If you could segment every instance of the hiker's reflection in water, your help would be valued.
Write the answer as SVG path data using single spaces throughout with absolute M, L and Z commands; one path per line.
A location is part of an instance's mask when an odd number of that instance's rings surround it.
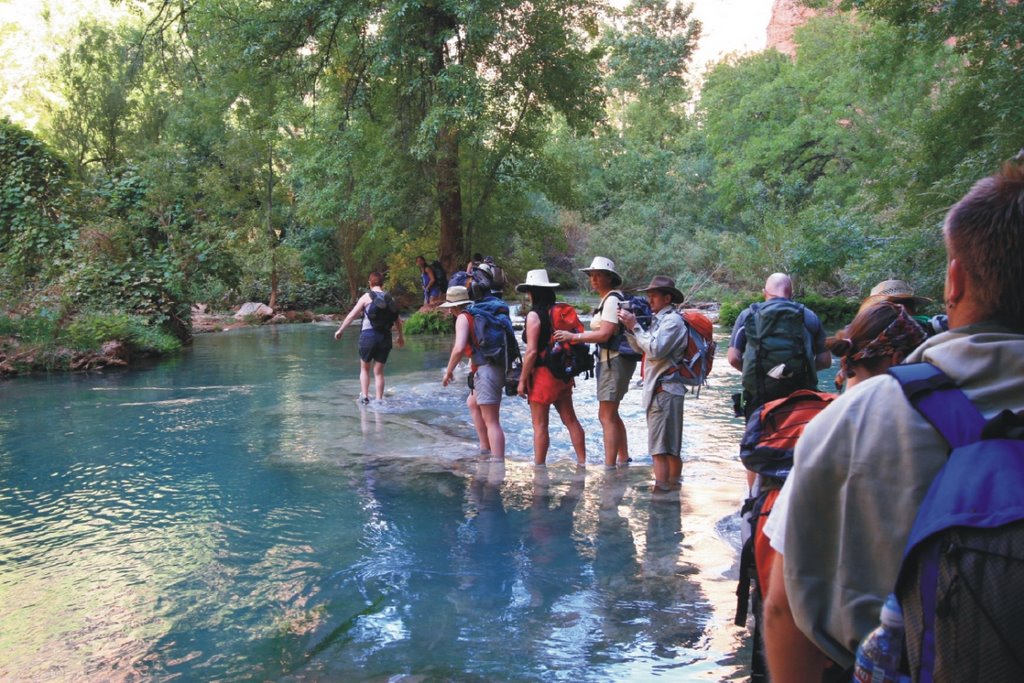
M 530 595 L 530 605 L 537 608 L 549 607 L 560 597 L 578 587 L 583 573 L 583 562 L 574 533 L 574 513 L 584 493 L 585 483 L 585 470 L 579 468 L 571 477 L 568 490 L 562 495 L 557 505 L 552 506 L 556 493 L 552 488 L 547 468 L 541 467 L 534 470 L 531 503 L 528 513 L 528 534 L 524 537 L 529 565 L 524 574 Z
M 502 499 L 501 489 L 505 479 L 505 462 L 490 462 L 482 461 L 477 463 L 467 493 L 467 518 L 459 532 L 460 542 L 457 550 L 459 571 L 458 581 L 459 594 L 453 597 L 460 607 L 472 610 L 487 610 L 500 609 L 509 603 L 515 576 L 515 563 L 511 551 L 515 546 L 509 518 Z

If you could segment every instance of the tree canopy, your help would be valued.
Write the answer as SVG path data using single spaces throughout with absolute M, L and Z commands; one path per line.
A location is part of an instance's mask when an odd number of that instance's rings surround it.
M 633 286 L 660 272 L 674 277 L 693 295 L 721 299 L 758 289 L 766 274 L 782 269 L 795 275 L 799 292 L 858 297 L 880 279 L 900 276 L 935 298 L 942 290 L 942 248 L 937 236 L 943 212 L 970 184 L 1021 148 L 1021 4 L 981 0 L 937 5 L 914 0 L 847 0 L 797 30 L 795 58 L 771 50 L 723 59 L 698 83 L 689 67 L 702 30 L 689 4 L 635 0 L 619 10 L 592 0 L 409 0 L 395 1 L 297 0 L 293 2 L 139 0 L 114 20 L 88 19 L 79 24 L 46 70 L 23 84 L 45 81 L 46 91 L 25 99 L 26 110 L 51 102 L 34 132 L 7 122 L 0 131 L 6 171 L 0 207 L 0 266 L 10 301 L 60 301 L 61 321 L 89 308 L 119 306 L 187 336 L 187 306 L 197 300 L 221 305 L 257 298 L 282 307 L 339 307 L 354 298 L 370 270 L 387 272 L 389 288 L 415 302 L 418 278 L 414 257 L 440 258 L 450 273 L 477 252 L 497 257 L 513 279 L 541 265 L 568 282 L 595 253 L 613 257 Z M 15 32 L 0 32 L 0 50 L 9 54 Z

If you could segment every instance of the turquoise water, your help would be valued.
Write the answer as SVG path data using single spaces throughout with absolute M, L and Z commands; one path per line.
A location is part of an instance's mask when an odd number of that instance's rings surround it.
M 628 471 L 603 472 L 592 380 L 580 382 L 576 402 L 587 434 L 589 468 L 577 471 L 566 434 L 554 417 L 548 470 L 534 470 L 528 407 L 516 398 L 503 408 L 510 457 L 505 465 L 476 462 L 474 435 L 465 408 L 466 385 L 442 389 L 440 381 L 450 339 L 414 338 L 388 362 L 388 395 L 383 404 L 359 407 L 355 335 L 333 342 L 331 326 L 301 325 L 206 334 L 179 357 L 139 369 L 88 375 L 21 378 L 0 385 L 0 680 L 197 680 L 432 680 L 491 681 L 717 680 L 746 677 L 746 630 L 733 626 L 738 504 L 743 496 L 743 474 L 734 457 L 741 425 L 730 414 L 728 398 L 739 378 L 720 357 L 712 386 L 686 405 L 684 488 L 677 500 L 652 502 L 640 391 L 631 391 L 623 405 L 635 461 Z

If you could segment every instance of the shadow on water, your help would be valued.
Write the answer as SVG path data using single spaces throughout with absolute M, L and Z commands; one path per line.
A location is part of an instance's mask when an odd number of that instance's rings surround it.
M 743 476 L 735 457 L 741 426 L 729 406 L 739 376 L 719 357 L 712 385 L 686 404 L 683 492 L 668 500 L 652 499 L 640 391 L 631 391 L 622 404 L 635 463 L 627 470 L 603 471 L 592 379 L 579 382 L 577 408 L 586 430 L 589 468 L 577 468 L 565 430 L 554 420 L 548 468 L 533 469 L 529 411 L 525 402 L 510 398 L 502 409 L 510 453 L 506 464 L 479 462 L 465 406 L 466 385 L 440 388 L 449 339 L 413 339 L 388 362 L 388 394 L 384 403 L 359 407 L 354 335 L 333 343 L 329 326 L 308 325 L 207 335 L 178 358 L 132 373 L 20 379 L 0 385 L 0 680 L 388 680 L 406 675 L 417 680 L 641 680 L 670 675 L 673 680 L 744 679 L 747 671 L 746 632 L 732 625 L 739 525 L 735 513 L 743 494 Z

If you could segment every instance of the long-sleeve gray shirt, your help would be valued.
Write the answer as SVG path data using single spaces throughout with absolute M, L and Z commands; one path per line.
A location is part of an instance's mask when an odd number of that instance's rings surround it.
M 650 328 L 645 331 L 638 324 L 632 333 L 627 330 L 627 339 L 634 349 L 645 354 L 644 371 L 643 405 L 645 409 L 649 407 L 660 382 L 664 391 L 685 396 L 686 388 L 676 372 L 663 377 L 678 364 L 684 353 L 688 342 L 686 326 L 681 315 L 673 307 L 667 307 L 654 314 Z

